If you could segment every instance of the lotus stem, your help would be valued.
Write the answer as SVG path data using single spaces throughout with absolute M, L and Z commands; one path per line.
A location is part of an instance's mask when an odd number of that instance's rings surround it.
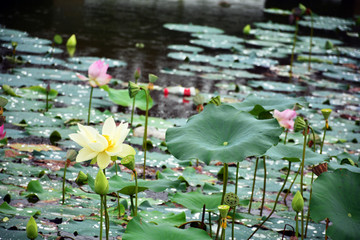
M 298 223 L 298 212 L 296 212 L 295 223 L 296 221 L 296 230 L 295 235 L 297 239 L 298 237 L 299 230 Z M 303 239 L 303 236 L 302 237 Z
M 324 132 L 323 137 L 321 144 L 320 150 L 320 154 L 322 154 L 323 147 L 325 139 L 327 129 L 328 125 L 328 120 L 326 120 Z
M 303 151 L 302 156 L 301 169 L 301 173 L 300 177 L 301 177 L 300 181 L 300 185 L 301 195 L 303 196 L 303 185 L 304 169 L 305 156 L 306 148 L 306 143 L 308 131 L 308 126 L 306 126 L 306 128 L 304 130 L 304 138 Z M 303 240 L 304 238 L 304 211 L 302 208 L 301 215 L 301 239 Z
M 329 225 L 329 219 L 327 218 L 324 220 L 326 221 L 326 225 L 325 236 L 325 240 L 329 239 L 328 238 L 327 234 L 327 230 Z
M 66 175 L 67 167 L 69 162 L 68 158 L 65 162 L 64 173 L 63 177 L 62 192 L 62 205 L 64 205 L 65 199 L 65 187 Z
M 289 160 L 289 165 L 286 177 L 285 178 L 284 182 L 280 190 L 279 191 L 275 200 L 273 208 L 269 215 L 267 217 L 258 227 L 250 236 L 248 239 L 248 240 L 252 238 L 252 237 L 263 225 L 272 215 L 275 212 L 279 197 L 285 186 L 287 182 L 287 180 L 291 170 L 291 163 Z
M 259 158 L 256 158 L 256 162 L 255 166 L 254 175 L 252 189 L 252 190 L 249 206 L 248 213 L 250 213 L 253 199 L 254 190 L 256 179 L 257 170 L 258 166 L 258 162 Z
M 312 70 L 311 69 L 311 61 L 312 49 L 312 45 L 313 31 L 314 33 L 313 26 L 313 15 L 312 10 L 310 14 L 311 16 L 311 26 L 310 41 L 309 54 L 308 67 L 308 71 Z
M 103 197 L 104 196 L 100 195 L 100 203 L 101 201 L 100 206 L 100 235 L 99 239 L 103 240 L 102 239 L 103 223 Z
M 122 217 L 121 216 L 121 212 L 119 198 L 119 194 L 120 193 L 116 192 L 117 199 L 117 203 L 118 207 L 117 206 L 118 210 L 118 218 Z M 116 176 L 118 176 L 118 171 L 117 167 L 118 167 L 116 163 L 116 159 L 115 162 L 115 166 Z
M 286 142 L 288 133 L 288 129 L 286 129 L 285 132 L 284 145 L 286 145 Z
M 235 220 L 236 207 L 235 205 L 233 209 L 232 224 L 232 240 L 234 240 L 234 232 L 235 232 L 234 228 Z M 235 195 L 237 195 L 238 185 L 238 180 L 239 166 L 239 162 L 237 162 L 236 169 L 236 174 L 235 189 Z
M 305 233 L 305 239 L 307 236 L 308 224 L 310 217 L 310 206 L 308 209 L 306 222 Z M 311 203 L 312 193 L 312 186 L 314 178 L 314 173 L 312 170 L 311 185 L 310 193 L 309 202 L 309 207 Z
M 133 195 L 130 195 L 130 200 L 131 206 L 130 206 L 133 217 L 135 213 L 134 212 L 134 206 Z
M 290 76 L 291 79 L 292 77 L 292 69 L 294 57 L 294 53 L 295 49 L 297 36 L 298 30 L 298 22 L 299 21 L 295 20 L 295 28 L 294 39 L 293 44 L 291 57 L 290 68 L 289 72 Z
M 267 157 L 263 156 L 264 172 L 264 178 L 263 191 L 262 202 L 260 212 L 260 216 L 262 216 L 263 209 L 265 201 L 266 184 L 267 171 L 266 168 L 266 158 Z
M 287 197 L 290 192 L 292 187 L 295 182 L 298 175 L 301 169 L 301 163 L 300 165 L 292 182 L 287 193 L 285 195 L 284 199 L 284 203 L 286 206 L 286 201 Z
M 211 213 L 209 210 L 208 214 L 209 212 L 209 221 L 210 235 L 211 239 L 213 237 L 212 234 L 212 228 L 211 217 Z
M 50 92 L 46 91 L 46 113 L 48 111 L 49 107 L 48 103 L 49 101 L 49 93 Z
M 110 239 L 109 238 L 109 216 L 107 210 L 107 208 L 106 195 L 103 196 L 104 202 L 103 200 L 105 215 L 105 220 L 106 236 L 106 240 Z
M 146 109 L 145 122 L 145 126 L 143 139 L 144 157 L 143 175 L 143 179 L 145 179 L 145 174 L 146 162 L 147 144 L 147 134 L 148 120 L 148 116 L 149 98 L 149 93 L 145 88 L 144 90 L 146 94 Z
M 315 153 L 316 151 L 316 143 L 315 132 L 312 127 L 308 127 L 311 129 L 313 138 L 313 147 L 314 145 L 313 150 Z
M 223 205 L 224 201 L 224 199 L 226 192 L 228 177 L 228 164 L 226 163 L 224 163 L 223 180 L 223 189 L 221 201 L 221 205 Z M 220 215 L 219 217 L 217 231 L 215 239 L 217 240 L 218 238 L 220 227 Z
M 132 108 L 131 115 L 131 119 L 130 126 L 133 127 L 133 118 L 135 107 L 135 96 L 133 99 Z
M 90 119 L 91 105 L 92 101 L 93 89 L 95 88 L 91 87 L 90 94 L 89 104 L 88 113 L 87 125 L 90 125 Z
M 134 168 L 133 172 L 135 176 L 135 211 L 134 216 L 137 216 L 138 206 L 138 179 L 136 170 Z

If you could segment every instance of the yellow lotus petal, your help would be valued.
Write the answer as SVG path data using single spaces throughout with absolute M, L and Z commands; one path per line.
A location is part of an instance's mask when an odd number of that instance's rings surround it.
M 129 128 L 128 130 L 128 123 L 121 123 L 116 129 L 114 136 L 114 138 L 116 141 L 121 143 L 124 142 L 124 141 L 128 134 L 130 130 Z
M 118 156 L 123 158 L 124 157 L 128 156 L 129 155 L 134 155 L 136 154 L 136 150 L 135 152 L 134 148 L 127 144 L 121 144 L 122 148 L 121 152 L 118 155 Z
M 107 167 L 109 164 L 111 160 L 111 158 L 106 152 L 102 152 L 98 154 L 97 159 L 97 163 L 99 167 L 99 168 L 103 169 Z
M 80 150 L 76 158 L 76 162 L 81 162 L 86 161 L 92 159 L 98 155 L 98 152 L 95 152 L 88 148 L 84 148 Z
M 103 126 L 102 131 L 102 135 L 106 135 L 110 137 L 111 139 L 114 134 L 116 130 L 116 124 L 113 118 L 111 117 L 110 117 L 106 119 Z
M 84 136 L 78 133 L 74 134 L 69 134 L 69 138 L 74 141 L 82 147 L 86 147 L 88 143 L 87 139 L 85 138 L 84 137 Z
M 82 135 L 83 135 L 85 139 L 87 139 L 91 142 L 95 140 L 96 135 L 99 134 L 97 130 L 93 128 L 88 126 L 84 126 L 78 123 L 78 125 L 80 132 L 77 132 Z
M 88 147 L 92 149 L 94 151 L 98 152 L 102 152 L 106 149 L 108 148 L 108 142 L 105 137 L 99 134 L 97 134 L 94 141 L 88 144 Z
M 112 147 L 110 147 L 106 149 L 106 153 L 111 156 L 117 156 L 122 151 L 123 147 L 124 146 L 121 146 L 125 144 L 119 143 L 118 144 Z

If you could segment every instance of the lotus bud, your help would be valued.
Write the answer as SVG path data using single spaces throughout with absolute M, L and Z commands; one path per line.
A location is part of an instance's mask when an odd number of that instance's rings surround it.
M 26 233 L 28 238 L 32 240 L 37 238 L 38 234 L 38 230 L 37 225 L 35 219 L 31 216 L 26 226 Z
M 332 42 L 328 40 L 327 40 L 325 44 L 325 49 L 330 50 L 334 49 L 334 46 Z
M 299 212 L 303 210 L 304 205 L 304 201 L 302 196 L 300 192 L 298 190 L 294 197 L 292 201 L 292 207 L 295 212 Z
M 141 72 L 140 68 L 137 68 L 134 74 L 134 78 L 136 83 L 137 81 L 140 77 L 141 76 Z
M 77 43 L 77 42 L 75 34 L 72 34 L 68 40 L 67 39 L 67 43 L 66 46 L 69 47 L 76 47 Z
M 17 46 L 18 44 L 18 43 L 14 41 L 12 41 L 11 44 L 14 50 Z
M 129 94 L 130 98 L 134 98 L 141 89 L 140 88 L 138 85 L 130 81 L 128 87 Z
M 157 81 L 158 77 L 157 76 L 153 74 L 149 74 L 148 77 L 150 83 L 155 83 Z
M 57 33 L 54 37 L 53 41 L 55 42 L 53 43 L 60 44 L 58 45 L 62 44 L 63 40 L 61 36 L 58 34 Z
M 75 181 L 79 186 L 81 186 L 87 183 L 88 179 L 88 177 L 84 172 L 80 171 L 79 171 L 78 175 Z
M 321 111 L 325 120 L 329 120 L 328 119 L 332 111 L 332 109 L 321 109 Z
M 46 92 L 49 93 L 50 93 L 51 87 L 50 88 L 50 83 L 48 83 L 46 87 Z
M 303 15 L 305 13 L 307 9 L 304 5 L 300 3 L 299 6 L 300 11 L 301 9 L 301 11 Z
M 297 132 L 301 131 L 307 127 L 307 125 L 305 121 L 302 117 L 298 116 L 295 120 L 294 127 L 294 131 Z
M 230 210 L 230 206 L 226 205 L 219 205 L 218 207 L 220 214 L 221 218 L 226 218 L 228 214 L 229 208 Z
M 247 24 L 243 29 L 243 34 L 245 35 L 249 35 L 251 30 L 251 28 L 250 24 Z
M 75 53 L 76 49 L 76 47 L 68 46 L 67 47 L 67 51 L 70 57 L 73 57 Z
M 72 150 L 68 150 L 66 154 L 66 159 L 71 160 L 69 161 L 74 161 L 76 159 L 77 153 L 75 150 L 71 149 Z
M 95 179 L 95 185 L 94 183 L 95 191 L 96 193 L 100 195 L 106 195 L 108 193 L 109 189 L 109 183 L 106 177 L 101 169 L 99 169 L 98 173 Z
M 123 158 L 122 157 L 121 164 L 126 167 L 132 171 L 134 171 L 135 167 L 135 160 L 134 155 L 129 155 L 127 156 Z

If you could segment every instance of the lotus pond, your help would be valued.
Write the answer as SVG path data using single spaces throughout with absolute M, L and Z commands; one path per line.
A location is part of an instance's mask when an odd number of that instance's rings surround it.
M 295 239 L 359 239 L 360 219 L 360 162 L 360 123 L 359 20 L 319 15 L 300 4 L 292 10 L 269 8 L 263 10 L 265 19 L 251 19 L 243 29 L 229 33 L 210 22 L 205 24 L 161 21 L 160 31 L 170 36 L 153 47 L 150 41 L 127 40 L 136 54 L 136 62 L 128 55 L 117 58 L 110 52 L 100 53 L 92 46 L 81 46 L 82 34 L 60 34 L 46 38 L 0 24 L 1 63 L 0 88 L 0 239 L 170 239 Z M 154 50 L 161 52 L 162 60 L 153 62 L 141 57 Z M 106 45 L 106 39 L 96 39 L 93 44 Z M 218 8 L 224 10 L 232 7 L 223 2 Z

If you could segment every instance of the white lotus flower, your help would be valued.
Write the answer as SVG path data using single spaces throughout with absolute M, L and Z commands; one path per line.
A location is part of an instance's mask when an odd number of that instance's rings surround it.
M 77 155 L 76 162 L 81 162 L 85 161 L 90 160 L 96 157 L 97 159 L 98 166 L 102 169 L 106 168 L 109 164 L 112 156 L 118 156 L 123 158 L 129 155 L 135 155 L 135 150 L 129 145 L 123 143 L 130 130 L 127 123 L 120 123 L 117 127 L 113 118 L 109 117 L 104 123 L 101 134 L 95 129 L 91 127 L 78 124 L 79 130 L 76 134 L 70 134 L 69 137 L 74 141 L 79 144 L 82 148 Z

